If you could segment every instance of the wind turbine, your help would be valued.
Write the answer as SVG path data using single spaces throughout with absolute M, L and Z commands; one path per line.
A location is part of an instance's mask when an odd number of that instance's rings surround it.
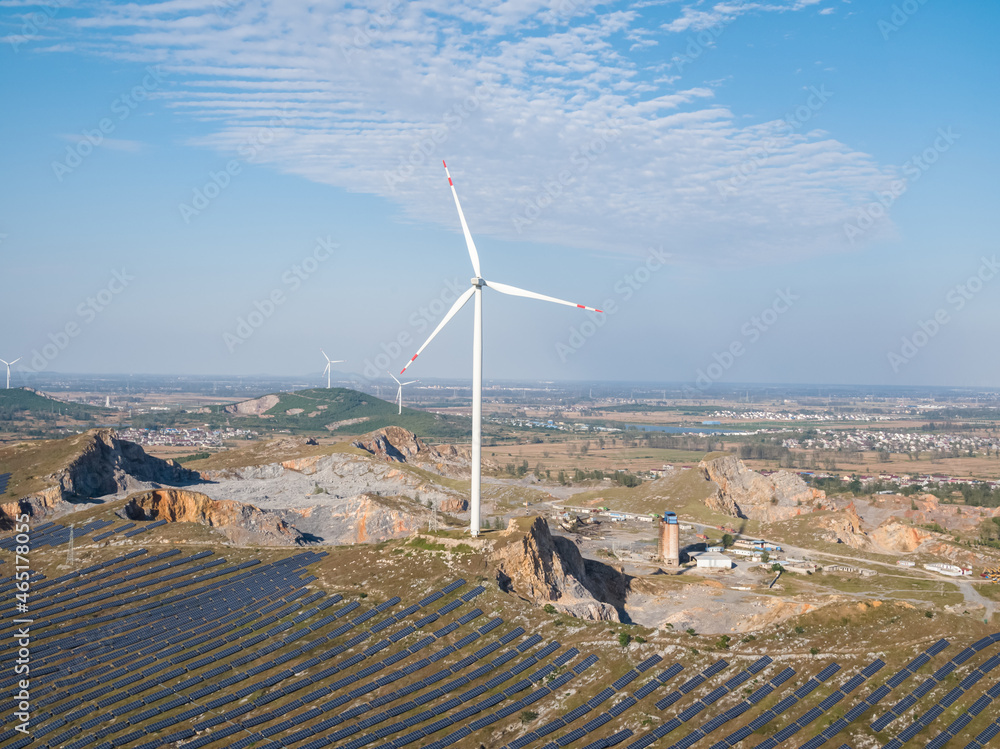
M 331 387 L 331 375 L 332 363 L 343 363 L 347 360 L 330 360 L 323 350 L 321 348 L 321 353 L 322 353 L 327 362 L 325 369 L 324 368 L 323 373 L 327 374 L 328 379 L 328 383 L 327 388 L 330 389 Z
M 398 413 L 401 414 L 402 400 L 402 389 L 404 385 L 412 384 L 419 381 L 417 380 L 410 381 L 404 382 L 400 382 L 391 372 L 387 372 L 398 385 L 397 395 L 396 399 L 399 405 L 399 409 Z
M 401 371 L 403 373 L 461 308 L 474 296 L 473 367 L 471 486 L 471 509 L 470 530 L 473 537 L 478 536 L 480 531 L 481 490 L 482 410 L 482 290 L 487 286 L 504 294 L 551 302 L 581 309 L 602 313 L 602 310 L 558 299 L 497 282 L 488 282 L 482 276 L 478 254 L 460 204 L 459 199 L 445 161 L 443 163 L 459 217 L 475 276 L 471 280 L 471 287 L 463 293 L 427 339 Z
M 18 358 L 10 362 L 0 359 L 0 363 L 1 362 L 6 365 L 6 389 L 10 389 L 10 378 L 11 366 L 20 360 L 21 357 Z

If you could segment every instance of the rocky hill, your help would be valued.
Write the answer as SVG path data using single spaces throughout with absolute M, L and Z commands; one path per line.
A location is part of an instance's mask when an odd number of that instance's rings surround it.
M 286 393 L 270 394 L 238 403 L 207 408 L 208 418 L 223 417 L 235 420 L 243 426 L 257 424 L 266 429 L 284 429 L 296 434 L 356 434 L 361 430 L 376 430 L 391 427 L 400 427 L 436 439 L 450 439 L 467 436 L 470 429 L 468 420 L 450 416 L 444 416 L 406 407 L 399 414 L 397 405 L 368 394 L 345 388 L 318 388 Z
M 734 456 L 729 455 L 703 461 L 698 466 L 704 477 L 716 485 L 717 490 L 704 501 L 710 509 L 732 516 L 768 522 L 781 520 L 821 508 L 826 498 L 825 492 L 810 487 L 796 474 L 786 471 L 780 471 L 770 476 L 765 476 L 747 468 L 743 462 Z
M 408 463 L 448 477 L 468 477 L 470 473 L 471 447 L 467 445 L 440 445 L 436 447 L 428 446 L 415 434 L 399 427 L 392 426 L 368 434 L 351 443 L 353 447 L 365 450 L 377 458 L 390 462 Z M 483 460 L 484 465 L 490 467 L 490 461 Z
M 0 505 L 0 527 L 7 527 L 14 516 L 24 512 L 37 520 L 66 511 L 77 501 L 167 485 L 184 486 L 201 480 L 198 473 L 181 467 L 172 461 L 150 457 L 138 444 L 118 439 L 111 429 L 96 429 L 65 439 L 20 443 L 0 449 L 0 466 L 12 473 L 7 495 L 12 500 Z
M 501 589 L 539 603 L 552 605 L 558 610 L 583 619 L 620 622 L 624 617 L 624 606 L 629 580 L 622 572 L 597 562 L 584 559 L 571 540 L 552 535 L 544 518 L 511 520 L 504 534 L 506 538 L 490 555 L 490 561 L 496 565 L 498 583 Z

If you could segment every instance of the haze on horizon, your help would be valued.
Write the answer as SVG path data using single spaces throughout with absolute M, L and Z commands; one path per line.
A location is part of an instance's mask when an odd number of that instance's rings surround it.
M 7 114 L 0 122 L 0 263 L 0 358 L 22 357 L 11 383 L 31 385 L 30 367 L 49 372 L 101 372 L 306 375 L 323 369 L 322 348 L 353 375 L 401 368 L 469 281 L 469 262 L 440 159 L 447 158 L 482 260 L 484 277 L 606 309 L 600 316 L 486 292 L 485 379 L 696 382 L 823 383 L 997 387 L 1000 353 L 992 343 L 1000 310 L 995 233 L 998 108 L 995 88 L 997 9 L 994 4 L 817 0 L 754 2 L 358 2 L 319 8 L 299 1 L 29 4 L 26 0 L 0 0 L 0 76 Z M 407 373 L 458 380 L 470 374 L 472 311 L 466 308 Z

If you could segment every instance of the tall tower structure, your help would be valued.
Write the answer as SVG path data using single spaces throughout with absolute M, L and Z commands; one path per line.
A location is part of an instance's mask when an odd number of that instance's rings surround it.
M 668 566 L 680 566 L 680 558 L 679 529 L 677 515 L 673 512 L 664 512 L 659 527 L 659 555 L 663 563 Z

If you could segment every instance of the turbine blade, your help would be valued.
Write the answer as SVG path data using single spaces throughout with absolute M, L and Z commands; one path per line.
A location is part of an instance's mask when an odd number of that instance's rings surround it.
M 390 372 L 387 371 L 387 375 L 388 373 L 392 379 L 398 384 L 400 384 L 399 380 Z
M 446 164 L 443 159 L 443 163 L 459 216 L 470 257 L 476 277 L 482 276 L 481 272 L 479 258 L 476 247 L 473 240 L 461 207 L 458 196 L 448 169 Z
M 326 366 L 323 371 L 324 374 L 331 370 L 331 364 L 328 362 Z
M 18 357 L 18 358 L 14 360 L 11 362 L 9 363 L 12 365 L 17 362 L 20 361 L 21 357 Z
M 525 290 L 505 284 L 489 281 L 485 284 L 502 293 L 510 295 L 551 302 L 596 312 L 603 313 L 603 310 L 567 301 Z
M 455 301 L 452 307 L 428 338 L 399 373 L 403 374 L 406 370 L 435 337 L 440 331 L 472 297 L 476 290 L 476 287 L 472 286 Z
M 321 348 L 321 353 L 322 353 L 324 357 L 327 361 L 328 362 L 330 361 L 329 358 Z
M 400 383 L 402 385 L 400 386 L 405 385 L 412 384 L 417 382 L 420 380 L 413 380 L 415 381 L 411 381 Z

